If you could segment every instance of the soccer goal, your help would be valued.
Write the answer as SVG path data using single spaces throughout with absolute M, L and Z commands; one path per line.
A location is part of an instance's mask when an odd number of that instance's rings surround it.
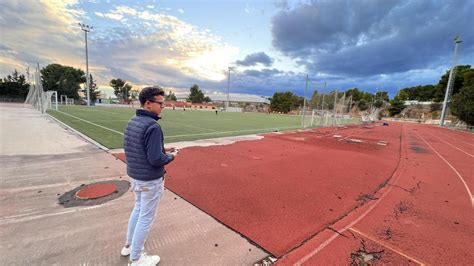
M 57 91 L 48 91 L 44 92 L 43 89 L 39 73 L 39 68 L 37 68 L 32 81 L 30 81 L 28 94 L 24 103 L 26 105 L 30 105 L 43 113 L 47 110 L 53 108 L 58 111 L 58 100 Z
M 304 123 L 305 126 L 310 127 L 320 127 L 335 126 L 347 124 L 355 122 L 352 116 L 351 110 L 352 102 L 352 97 L 348 97 L 344 94 L 337 96 L 337 94 L 333 94 L 331 95 L 324 95 L 318 103 L 318 108 L 312 110 L 307 117 L 310 117 L 307 122 Z

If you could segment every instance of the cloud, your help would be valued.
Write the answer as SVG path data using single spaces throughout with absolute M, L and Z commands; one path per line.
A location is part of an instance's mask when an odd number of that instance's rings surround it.
M 76 1 L 46 1 L 42 2 L 34 1 L 25 4 L 21 2 L 11 1 L 2 2 L 2 15 L 0 19 L 1 37 L 3 46 L 0 48 L 0 52 L 4 57 L 1 63 L 1 72 L 10 72 L 15 68 L 22 66 L 25 68 L 28 66 L 32 67 L 39 63 L 41 68 L 48 64 L 57 61 L 74 66 L 78 66 L 78 62 L 77 58 L 82 58 L 81 54 L 83 45 L 79 40 L 83 40 L 82 33 L 77 25 L 78 18 L 84 15 L 84 11 L 76 7 Z
M 101 17 L 108 18 L 113 20 L 117 20 L 119 21 L 123 19 L 123 15 L 119 14 L 109 13 L 105 13 L 95 12 L 94 14 L 99 17 Z
M 268 67 L 272 65 L 274 61 L 273 59 L 269 57 L 266 53 L 262 52 L 258 52 L 260 53 L 254 53 L 246 56 L 244 60 L 238 60 L 237 59 L 236 64 L 242 66 L 254 66 L 260 63 L 261 64 Z
M 184 12 L 184 10 L 180 8 L 181 9 L 176 10 L 181 14 L 185 13 Z
M 24 68 L 28 65 L 34 66 L 38 61 L 42 67 L 52 62 L 84 69 L 85 65 L 84 52 L 84 34 L 76 24 L 83 21 L 95 27 L 88 35 L 89 65 L 92 74 L 99 84 L 107 84 L 113 78 L 122 78 L 137 84 L 181 85 L 187 87 L 190 82 L 224 80 L 227 75 L 223 72 L 238 52 L 237 48 L 227 44 L 218 36 L 214 35 L 208 30 L 199 28 L 164 13 L 152 12 L 145 8 L 137 8 L 121 5 L 106 11 L 86 13 L 76 1 L 51 3 L 34 2 L 25 6 L 12 1 L 1 4 L 5 15 L 0 18 L 0 25 L 2 29 L 2 45 L 0 45 L 0 74 L 7 75 L 15 69 Z M 109 20 L 105 25 L 93 20 L 98 18 Z M 91 18 L 84 21 L 78 19 L 88 18 L 91 13 Z
M 281 9 L 272 20 L 273 47 L 305 66 L 309 72 L 316 73 L 320 72 L 349 77 L 366 77 L 383 74 L 403 73 L 407 71 L 437 68 L 441 65 L 448 67 L 454 46 L 452 40 L 456 34 L 460 34 L 464 42 L 461 49 L 462 57 L 468 62 L 474 60 L 474 31 L 472 31 L 474 2 L 466 0 L 462 1 L 396 1 L 392 0 L 378 1 L 365 0 L 357 1 L 314 1 L 291 8 Z

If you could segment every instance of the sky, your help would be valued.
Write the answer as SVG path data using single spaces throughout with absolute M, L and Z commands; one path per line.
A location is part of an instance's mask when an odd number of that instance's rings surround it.
M 227 92 L 227 86 L 232 93 L 246 93 L 269 96 L 278 91 L 291 91 L 303 97 L 308 74 L 308 97 L 315 90 L 326 92 L 336 89 L 340 91 L 355 87 L 370 92 L 385 90 L 394 95 L 398 89 L 417 85 L 436 84 L 441 76 L 453 63 L 454 37 L 459 34 L 463 42 L 459 46 L 458 63 L 472 65 L 474 61 L 474 1 L 468 0 L 355 0 L 274 1 L 256 0 L 252 1 L 234 0 L 223 1 L 211 0 L 164 1 L 64 0 L 31 1 L 3 0 L 0 4 L 0 78 L 10 74 L 16 69 L 23 74 L 28 66 L 32 69 L 38 62 L 41 67 L 54 63 L 85 69 L 85 48 L 84 33 L 78 23 L 84 23 L 94 28 L 88 34 L 89 70 L 101 89 L 105 89 L 112 78 L 125 79 L 137 88 L 153 85 L 175 88 L 179 91 L 187 91 L 195 83 L 206 92 Z

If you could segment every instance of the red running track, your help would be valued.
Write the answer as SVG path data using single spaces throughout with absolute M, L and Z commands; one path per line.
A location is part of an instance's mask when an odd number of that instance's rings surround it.
M 400 146 L 401 124 L 394 124 L 389 127 L 376 126 L 356 126 L 338 129 L 324 129 L 302 132 L 289 132 L 281 134 L 267 134 L 264 139 L 256 141 L 246 141 L 224 146 L 196 147 L 183 149 L 173 164 L 169 166 L 166 187 L 234 230 L 248 238 L 275 256 L 280 257 L 296 248 L 351 212 L 373 198 L 373 194 L 387 182 L 397 168 L 400 156 Z M 381 146 L 376 143 L 381 140 L 388 141 L 388 146 Z M 364 142 L 360 143 L 347 142 L 351 138 L 356 138 Z M 333 138 L 334 134 L 342 135 L 342 138 Z
M 298 265 L 341 264 L 360 263 L 372 257 L 369 263 L 392 264 L 415 264 L 472 265 L 474 261 L 474 212 L 472 201 L 474 186 L 474 160 L 472 156 L 474 141 L 474 135 L 431 126 L 411 124 L 404 124 L 402 143 L 402 159 L 400 165 L 388 185 L 376 194 L 378 199 L 370 202 L 330 227 L 339 233 L 329 230 L 323 231 L 298 248 L 287 254 L 277 262 L 281 265 Z

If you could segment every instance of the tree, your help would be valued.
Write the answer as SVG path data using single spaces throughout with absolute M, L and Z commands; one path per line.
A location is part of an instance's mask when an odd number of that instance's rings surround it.
M 458 117 L 462 121 L 470 125 L 474 125 L 474 71 L 469 71 L 464 74 L 464 85 L 458 94 L 454 95 L 453 98 L 452 108 L 452 113 Z
M 378 99 L 374 102 L 374 106 L 377 108 L 379 108 L 383 106 L 384 101 L 379 99 Z
M 137 100 L 139 95 L 139 91 L 136 89 L 131 89 L 130 92 L 130 96 L 132 100 Z
M 194 84 L 190 89 L 190 93 L 187 99 L 193 103 L 202 103 L 204 100 L 204 95 L 202 91 L 200 89 L 198 85 Z
M 97 90 L 97 84 L 95 80 L 93 79 L 92 74 L 88 74 L 90 75 L 89 80 L 90 78 L 90 89 L 89 93 L 90 97 L 90 100 L 92 103 L 96 101 L 100 96 L 100 91 Z M 84 94 L 87 99 L 87 93 L 85 87 L 82 91 Z
M 353 88 L 346 91 L 346 97 L 348 97 L 352 96 L 353 103 L 354 102 L 359 102 L 362 98 L 363 92 L 362 92 L 357 88 Z
M 389 101 L 389 99 L 388 92 L 386 91 L 377 91 L 375 95 L 375 99 L 379 99 L 383 101 Z
M 212 100 L 207 96 L 205 96 L 203 100 L 203 102 L 210 103 L 208 102 L 212 102 Z
M 79 99 L 79 95 L 78 93 L 81 88 L 79 84 L 85 83 L 86 79 L 84 73 L 81 69 L 76 69 L 72 67 L 68 66 L 63 66 L 59 64 L 51 64 L 40 70 L 41 74 L 43 89 L 46 91 L 57 91 L 58 97 L 61 95 L 65 95 L 69 98 Z
M 177 99 L 175 95 L 170 91 L 168 95 L 165 96 L 165 100 L 168 101 L 177 101 Z
M 390 102 L 391 106 L 389 108 L 389 112 L 390 116 L 393 116 L 398 114 L 402 112 L 402 111 L 405 107 L 404 101 L 402 100 L 397 96 L 392 100 Z
M 361 99 L 358 103 L 357 105 L 359 110 L 362 111 L 364 111 L 368 109 L 368 104 L 366 100 L 365 99 Z
M 112 79 L 109 84 L 114 90 L 114 94 L 124 102 L 126 102 L 130 97 L 130 91 L 132 90 L 132 86 L 131 85 L 127 83 L 128 82 L 119 78 L 117 79 Z
M 456 67 L 456 73 L 452 89 L 452 95 L 456 94 L 460 91 L 463 86 L 464 80 L 464 74 L 467 72 L 474 71 L 472 70 L 470 65 L 460 65 Z M 438 83 L 435 87 L 434 96 L 434 101 L 438 102 L 442 102 L 444 99 L 449 77 L 449 69 L 441 78 Z
M 313 107 L 314 108 L 318 107 L 320 99 L 321 98 L 320 95 L 319 95 L 317 90 L 314 90 L 314 91 L 309 102 L 309 105 Z
M 2 79 L 0 79 L 0 96 L 4 97 L 25 99 L 28 93 L 29 86 L 26 82 L 24 75 L 20 75 L 15 68 L 15 71 L 10 75 Z
M 272 111 L 287 113 L 291 111 L 293 109 L 301 105 L 303 98 L 296 95 L 289 91 L 285 91 L 287 92 L 275 92 L 271 100 L 271 102 L 270 106 Z

